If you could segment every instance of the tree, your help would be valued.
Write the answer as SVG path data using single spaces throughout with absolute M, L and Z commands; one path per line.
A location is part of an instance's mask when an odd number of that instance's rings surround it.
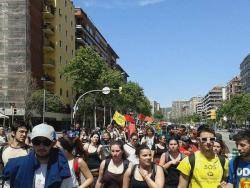
M 59 97 L 48 91 L 46 91 L 46 112 L 56 112 L 58 113 L 63 111 L 65 107 L 63 103 L 62 102 Z M 43 112 L 43 98 L 44 90 L 40 89 L 33 92 L 31 96 L 31 101 L 30 99 L 27 105 L 30 106 L 32 106 L 32 108 L 31 110 L 36 112 L 41 115 L 42 118 Z
M 162 111 L 156 111 L 153 116 L 154 116 L 154 118 L 158 120 L 162 120 L 164 117 L 162 113 L 160 112 Z

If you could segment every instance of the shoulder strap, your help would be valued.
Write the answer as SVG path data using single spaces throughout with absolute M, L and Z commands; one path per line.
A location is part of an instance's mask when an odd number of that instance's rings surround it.
M 129 165 L 129 161 L 127 159 L 123 161 L 123 164 L 124 168 L 123 173 L 126 171 Z
M 152 180 L 155 180 L 155 178 L 157 170 L 157 165 L 153 163 L 152 176 Z
M 165 163 L 167 163 L 169 158 L 169 152 L 165 152 Z
M 192 154 L 188 157 L 189 162 L 191 167 L 189 177 L 189 184 L 191 180 L 193 175 L 193 171 L 195 166 L 195 154 L 194 153 Z
M 222 155 L 218 155 L 219 160 L 223 171 L 222 177 L 221 181 L 223 181 L 225 177 L 224 178 L 225 174 L 224 175 L 225 167 L 225 162 L 226 160 L 224 156 Z
M 105 160 L 105 164 L 103 173 L 106 171 L 111 160 L 110 158 L 109 158 Z
M 78 160 L 78 157 L 74 158 L 73 162 L 73 166 L 76 177 L 79 183 L 80 183 L 80 172 Z
M 241 157 L 237 156 L 234 158 L 233 165 L 233 185 L 236 186 L 236 182 L 237 170 L 239 163 L 240 158 Z

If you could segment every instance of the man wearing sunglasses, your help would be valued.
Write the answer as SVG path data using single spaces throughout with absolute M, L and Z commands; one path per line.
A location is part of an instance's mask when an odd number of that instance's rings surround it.
M 58 187 L 63 186 L 67 187 L 67 182 L 66 178 L 70 177 L 70 171 L 67 160 L 62 151 L 58 149 L 53 147 L 55 143 L 55 131 L 53 127 L 49 125 L 45 124 L 39 124 L 33 128 L 31 135 L 33 149 L 27 156 L 10 159 L 4 169 L 3 174 L 3 179 L 9 181 L 10 187 L 20 187 L 30 188 L 37 187 L 41 188 L 50 187 Z
M 214 188 L 221 187 L 225 186 L 224 178 L 227 177 L 228 169 L 228 160 L 224 159 L 224 164 L 219 156 L 215 155 L 213 151 L 213 147 L 215 139 L 215 134 L 213 130 L 207 127 L 205 127 L 198 132 L 198 142 L 200 151 L 195 152 L 194 154 L 187 157 L 182 160 L 177 168 L 181 173 L 179 180 L 178 188 L 187 188 L 188 186 L 194 188 Z

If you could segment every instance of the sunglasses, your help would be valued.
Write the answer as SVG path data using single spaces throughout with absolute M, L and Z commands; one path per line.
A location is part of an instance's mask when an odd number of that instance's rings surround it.
M 32 142 L 33 145 L 37 146 L 41 144 L 48 147 L 48 145 L 49 147 L 52 143 L 53 142 L 48 139 L 33 139 Z
M 204 137 L 199 139 L 203 142 L 207 142 L 209 140 L 211 142 L 217 141 L 216 140 L 216 138 L 214 137 Z

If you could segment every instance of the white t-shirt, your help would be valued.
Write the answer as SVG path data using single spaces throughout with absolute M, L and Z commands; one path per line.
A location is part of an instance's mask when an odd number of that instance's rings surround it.
M 3 161 L 4 165 L 5 166 L 10 158 L 14 158 L 22 156 L 26 156 L 28 154 L 28 150 L 25 148 L 16 148 L 9 146 L 5 149 L 4 150 L 2 156 Z
M 45 180 L 47 171 L 47 164 L 41 164 L 40 167 L 41 168 L 39 168 L 35 171 L 33 183 L 33 188 L 44 188 L 45 184 Z
M 135 151 L 136 151 L 134 147 L 129 143 L 124 145 L 124 149 L 126 153 L 128 156 L 127 158 L 133 165 L 138 164 L 139 164 L 139 160 L 137 156 L 135 155 Z

